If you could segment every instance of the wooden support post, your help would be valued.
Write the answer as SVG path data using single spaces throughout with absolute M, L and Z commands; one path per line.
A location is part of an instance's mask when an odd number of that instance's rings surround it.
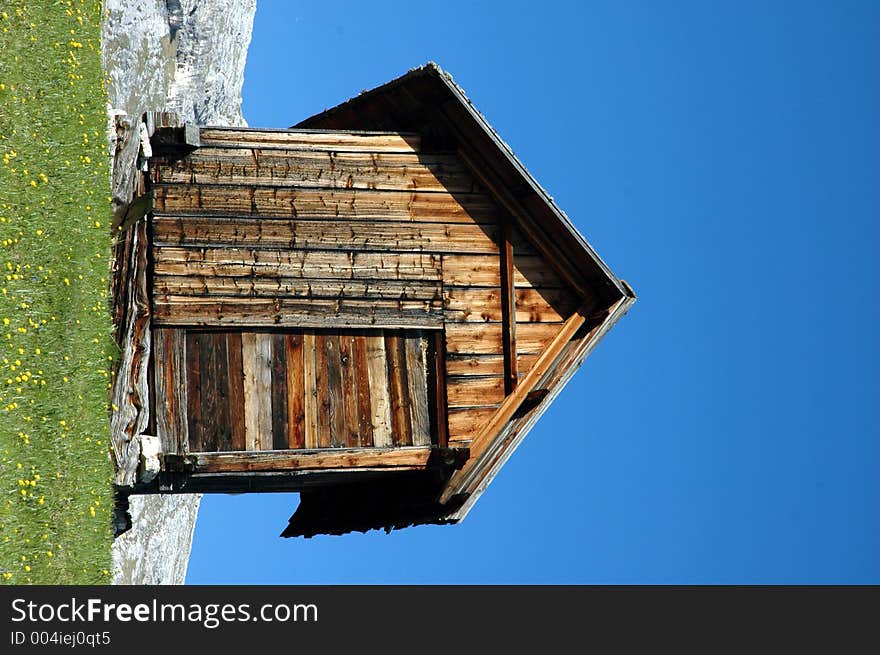
M 434 404 L 433 410 L 436 435 L 436 445 L 444 448 L 448 446 L 448 422 L 447 411 L 446 372 L 445 332 L 436 330 L 433 334 L 433 364 L 434 392 L 433 396 Z
M 513 257 L 513 247 L 511 239 L 511 226 L 510 221 L 505 216 L 501 221 L 499 244 L 501 273 L 502 342 L 504 361 L 504 383 L 505 395 L 510 395 L 517 386 L 518 374 L 517 367 L 515 290 L 514 286 Z

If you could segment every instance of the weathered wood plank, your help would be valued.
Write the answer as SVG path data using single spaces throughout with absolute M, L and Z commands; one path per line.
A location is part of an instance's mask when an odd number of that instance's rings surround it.
M 347 449 L 289 452 L 214 453 L 193 455 L 195 473 L 209 472 L 268 471 L 276 470 L 281 471 L 311 469 L 353 468 L 369 467 L 374 468 L 413 466 L 422 467 L 427 466 L 432 451 L 432 447 L 420 447 Z
M 405 333 L 404 338 L 407 375 L 408 395 L 410 403 L 410 418 L 412 429 L 411 443 L 415 446 L 422 445 L 431 445 L 431 433 L 428 403 L 426 371 L 427 359 L 425 338 L 420 333 Z
M 385 337 L 381 335 L 365 337 L 368 374 L 370 391 L 371 419 L 373 438 L 373 446 L 378 447 L 385 447 L 393 445 L 390 397 L 385 342 Z
M 440 256 L 427 253 L 369 253 L 350 251 L 309 251 L 281 249 L 274 250 L 228 247 L 206 248 L 190 248 L 166 246 L 152 248 L 155 276 L 256 277 L 313 280 L 357 280 L 361 281 L 386 280 L 439 281 L 442 277 Z
M 308 449 L 318 447 L 319 441 L 319 417 L 321 410 L 318 399 L 318 375 L 316 365 L 316 335 L 309 333 L 303 333 L 303 353 L 304 417 L 304 447 Z M 323 351 L 323 343 L 320 347 Z
M 193 215 L 208 214 L 242 216 L 317 218 L 334 218 L 352 220 L 462 223 L 494 223 L 499 211 L 488 195 L 482 193 L 462 194 L 410 191 L 399 192 L 358 189 L 301 189 L 252 186 L 206 186 L 182 184 L 163 185 L 155 185 L 154 210 L 155 214 Z
M 218 374 L 217 355 L 214 334 L 210 333 L 200 333 L 198 337 L 200 369 L 200 387 L 199 392 L 201 403 L 201 432 L 199 436 L 200 452 L 211 452 L 221 450 L 218 439 L 220 431 L 219 410 L 218 399 L 220 383 Z
M 122 293 L 125 307 L 121 314 L 124 324 L 117 332 L 122 336 L 120 357 L 117 363 L 111 393 L 111 402 L 116 408 L 111 416 L 110 436 L 115 467 L 114 480 L 119 485 L 131 485 L 136 483 L 141 454 L 139 437 L 147 428 L 150 421 L 149 366 L 151 339 L 150 302 L 147 281 L 148 242 L 145 221 L 130 229 L 131 235 L 128 274 Z
M 486 354 L 482 355 L 466 354 L 452 354 L 447 357 L 446 364 L 446 372 L 448 376 L 466 376 L 470 375 L 477 376 L 495 375 L 499 376 L 503 375 L 504 367 L 503 357 L 499 354 Z M 530 369 L 537 358 L 538 354 L 517 354 L 517 367 L 521 375 Z
M 223 451 L 233 450 L 232 435 L 231 398 L 229 366 L 227 344 L 227 333 L 216 332 L 211 334 L 211 348 L 213 352 L 213 368 L 215 397 L 214 402 L 216 420 L 213 430 L 213 446 L 216 450 Z M 203 416 L 206 411 L 203 405 Z
M 368 447 L 373 445 L 372 411 L 371 404 L 371 389 L 367 356 L 367 335 L 355 335 L 353 339 L 353 363 L 354 375 L 357 385 L 357 408 L 358 426 L 357 430 L 358 440 L 358 446 Z
M 451 377 L 447 379 L 447 397 L 450 410 L 454 408 L 496 404 L 500 403 L 506 395 L 503 375 L 496 377 Z
M 244 369 L 242 358 L 242 338 L 240 332 L 231 332 L 226 335 L 229 387 L 229 397 L 231 440 L 231 451 L 242 451 L 246 449 L 245 430 Z
M 500 288 L 483 288 L 449 287 L 444 289 L 444 304 L 447 321 L 464 322 L 500 322 L 502 314 L 501 293 Z M 575 299 L 566 289 L 518 288 L 515 293 L 516 301 L 516 322 L 562 322 L 575 308 Z
M 204 450 L 203 440 L 204 432 L 201 415 L 201 371 L 200 358 L 201 354 L 200 341 L 200 334 L 189 332 L 185 336 L 186 344 L 185 349 L 186 353 L 187 403 L 188 438 L 188 452 L 200 452 Z
M 500 288 L 501 284 L 499 256 L 482 254 L 444 254 L 442 262 L 444 287 L 493 287 Z M 544 288 L 560 288 L 561 282 L 559 278 L 542 258 L 538 256 L 514 255 L 514 283 L 517 289 L 537 287 Z
M 472 440 L 483 425 L 488 422 L 497 410 L 497 407 L 480 407 L 478 408 L 450 408 L 448 415 L 449 429 L 449 442 L 451 446 Z
M 439 281 L 356 281 L 304 279 L 300 278 L 230 277 L 200 275 L 188 276 L 170 276 L 156 275 L 153 282 L 154 294 L 159 296 L 166 295 L 195 296 L 264 297 L 326 299 L 439 300 L 441 294 Z
M 392 301 L 281 299 L 216 297 L 163 296 L 154 297 L 154 322 L 160 326 L 214 326 L 271 327 L 280 325 L 305 328 L 353 327 L 364 328 L 415 328 L 434 329 L 442 327 L 443 321 L 442 301 Z
M 188 218 L 165 216 L 153 218 L 154 244 L 161 246 L 195 246 L 199 247 L 242 246 L 315 250 L 354 250 L 362 252 L 415 252 L 493 254 L 497 252 L 497 226 L 462 224 L 391 222 L 356 222 L 329 220 L 262 219 L 244 218 L 231 219 L 198 217 Z
M 339 353 L 342 383 L 342 396 L 344 411 L 344 439 L 346 447 L 357 447 L 359 443 L 358 396 L 358 381 L 356 377 L 354 362 L 354 336 L 350 334 L 342 334 L 339 338 Z
M 304 380 L 305 369 L 303 353 L 303 335 L 299 333 L 289 334 L 284 336 L 287 392 L 287 449 L 304 449 L 305 445 L 306 386 Z M 309 387 L 314 386 L 312 381 Z
M 442 256 L 443 283 L 445 288 L 453 286 L 480 287 L 487 287 L 500 288 L 501 281 L 500 274 L 500 259 L 498 255 L 459 255 L 447 254 Z
M 242 334 L 242 355 L 244 374 L 245 437 L 247 450 L 272 450 L 271 359 L 271 344 L 270 335 L 264 333 L 246 332 Z
M 329 394 L 330 426 L 330 447 L 346 447 L 346 420 L 343 377 L 343 371 L 340 336 L 334 333 L 327 333 L 324 338 L 327 367 L 327 374 Z
M 286 340 L 284 334 L 272 334 L 270 338 L 271 344 L 271 408 L 272 414 L 271 418 L 272 448 L 276 450 L 288 449 L 289 445 L 287 368 L 286 355 Z
M 458 354 L 502 354 L 502 329 L 500 323 L 451 323 L 446 325 L 446 348 L 449 353 Z M 518 354 L 538 354 L 561 328 L 563 324 L 553 323 L 518 323 L 517 328 L 517 346 Z
M 338 151 L 387 152 L 416 152 L 420 150 L 420 135 L 412 133 L 358 133 L 321 131 L 317 132 L 278 130 L 232 129 L 209 127 L 200 129 L 200 138 L 202 146 L 255 148 L 265 148 L 272 147 Z
M 385 338 L 385 343 L 389 374 L 389 399 L 391 407 L 392 427 L 392 441 L 395 446 L 412 445 L 411 425 L 408 392 L 405 345 L 403 340 L 398 334 L 386 333 Z
M 318 448 L 325 448 L 330 447 L 331 441 L 331 407 L 330 390 L 328 376 L 328 361 L 326 343 L 326 338 L 324 334 L 315 334 L 315 369 L 317 396 L 318 426 Z
M 159 161 L 150 169 L 153 183 L 207 185 L 211 184 L 308 188 L 434 191 L 448 193 L 472 193 L 481 189 L 474 179 L 464 168 L 455 156 L 441 155 L 333 153 L 269 150 L 256 150 L 246 151 L 230 149 L 199 148 L 186 158 L 167 163 Z
M 183 454 L 188 443 L 187 413 L 186 372 L 185 337 L 183 331 L 172 329 L 167 330 L 157 329 L 153 333 L 154 378 L 157 435 L 160 439 L 163 454 Z

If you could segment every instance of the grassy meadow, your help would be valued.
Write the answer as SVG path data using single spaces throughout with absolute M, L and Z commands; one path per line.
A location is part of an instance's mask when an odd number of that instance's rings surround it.
M 115 353 L 107 304 L 111 239 L 109 227 L 109 188 L 105 108 L 100 51 L 101 4 L 99 0 L 1 0 L 0 5 L 0 309 L 0 581 L 9 584 L 92 584 L 109 582 L 112 496 L 110 483 L 108 389 Z

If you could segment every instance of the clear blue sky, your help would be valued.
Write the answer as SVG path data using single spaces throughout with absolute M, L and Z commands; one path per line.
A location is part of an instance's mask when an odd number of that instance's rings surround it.
M 834 2 L 320 2 L 259 0 L 243 93 L 245 118 L 255 127 L 285 127 L 433 59 L 450 73 L 615 272 L 633 285 L 640 299 L 593 353 L 461 525 L 301 540 L 277 538 L 298 503 L 294 494 L 205 497 L 202 504 L 187 582 L 192 583 L 880 583 L 880 457 L 877 265 L 880 233 L 880 3 Z

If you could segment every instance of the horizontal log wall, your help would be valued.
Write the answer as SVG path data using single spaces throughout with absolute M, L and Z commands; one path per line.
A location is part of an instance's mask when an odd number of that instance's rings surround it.
M 412 135 L 202 129 L 200 148 L 184 159 L 160 161 L 151 170 L 155 198 L 153 225 L 153 317 L 161 326 L 269 326 L 445 329 L 445 378 L 450 446 L 466 443 L 505 397 L 500 229 L 505 214 L 489 192 L 480 186 L 457 154 L 420 152 L 419 137 Z M 504 232 L 512 247 L 516 374 L 522 377 L 577 304 L 574 294 L 520 232 L 512 227 Z M 404 389 L 389 385 L 388 405 L 397 404 Z M 391 367 L 404 355 L 386 349 L 381 355 Z M 336 373 L 325 369 L 316 376 L 327 375 L 336 383 Z M 329 435 L 333 427 L 320 425 L 314 429 Z M 380 361 L 375 347 L 369 361 Z
M 155 390 L 161 402 L 156 424 L 165 454 L 331 448 L 352 448 L 406 446 L 430 446 L 437 430 L 429 410 L 428 372 L 433 356 L 426 333 L 416 331 L 322 332 L 296 331 L 272 332 L 222 332 L 163 328 L 156 331 Z

